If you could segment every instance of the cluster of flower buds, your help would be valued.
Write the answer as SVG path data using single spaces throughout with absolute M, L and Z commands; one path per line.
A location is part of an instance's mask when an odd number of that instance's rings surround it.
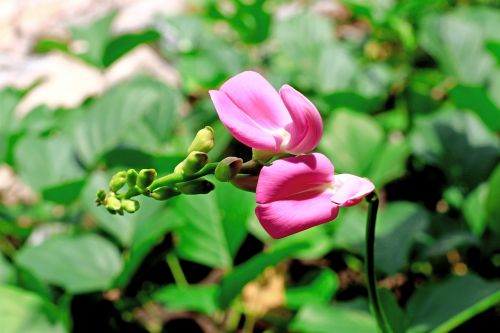
M 112 214 L 134 213 L 140 208 L 139 201 L 131 199 L 139 194 L 157 200 L 167 200 L 181 194 L 193 195 L 209 193 L 215 188 L 214 184 L 202 177 L 213 173 L 217 180 L 223 182 L 233 182 L 236 186 L 248 190 L 255 191 L 258 171 L 263 166 L 253 163 L 243 164 L 243 159 L 235 157 L 228 157 L 217 163 L 209 163 L 208 153 L 214 146 L 214 130 L 208 126 L 198 131 L 188 149 L 186 158 L 177 165 L 172 173 L 158 178 L 156 170 L 152 169 L 143 169 L 138 172 L 133 169 L 126 171 L 120 171 L 113 175 L 109 184 L 109 192 L 98 190 L 96 201 L 98 205 L 103 205 Z M 242 170 L 252 175 L 242 175 L 237 174 Z M 126 186 L 126 191 L 121 190 Z

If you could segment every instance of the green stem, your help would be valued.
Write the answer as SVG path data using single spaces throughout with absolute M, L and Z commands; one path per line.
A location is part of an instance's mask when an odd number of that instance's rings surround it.
M 166 255 L 166 261 L 171 271 L 175 281 L 178 286 L 188 286 L 188 282 L 185 276 L 179 261 L 177 257 L 174 253 L 171 252 Z
M 246 316 L 244 324 L 242 331 L 242 333 L 253 333 L 256 321 L 256 318 L 252 315 L 246 314 Z
M 368 291 L 371 304 L 378 326 L 383 333 L 392 333 L 392 330 L 388 322 L 380 302 L 380 299 L 377 288 L 377 284 L 375 270 L 375 262 L 374 258 L 375 248 L 375 236 L 376 222 L 379 200 L 376 193 L 372 192 L 365 198 L 369 204 L 366 229 L 366 259 L 365 269 L 368 282 Z
M 159 178 L 154 181 L 147 189 L 151 192 L 158 188 L 166 186 L 171 186 L 177 183 L 196 179 L 205 176 L 209 174 L 213 174 L 218 163 L 208 163 L 201 169 L 197 172 L 191 175 L 185 175 L 174 173 L 169 174 L 165 176 Z

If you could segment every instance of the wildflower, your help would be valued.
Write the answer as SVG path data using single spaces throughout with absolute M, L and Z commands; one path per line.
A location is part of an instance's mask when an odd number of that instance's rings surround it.
M 250 71 L 245 71 L 233 77 L 223 84 L 220 90 L 213 90 L 209 92 L 218 114 L 222 122 L 235 138 L 244 144 L 258 150 L 270 151 L 276 154 L 283 153 L 299 154 L 314 150 L 322 136 L 323 128 L 321 116 L 313 104 L 304 96 L 289 85 L 284 85 L 278 93 L 260 74 Z
M 262 168 L 256 190 L 256 200 L 259 205 L 256 209 L 256 214 L 262 226 L 274 238 L 281 238 L 330 221 L 336 218 L 340 207 L 352 206 L 358 203 L 368 194 L 374 190 L 374 185 L 367 179 L 349 174 L 342 174 L 334 175 L 334 167 L 327 157 L 317 153 L 277 160 L 270 166 Z

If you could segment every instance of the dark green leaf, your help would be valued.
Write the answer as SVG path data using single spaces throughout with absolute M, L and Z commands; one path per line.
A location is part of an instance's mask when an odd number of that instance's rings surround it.
M 96 235 L 89 234 L 75 237 L 64 236 L 51 238 L 36 246 L 25 246 L 16 255 L 16 263 L 22 267 L 30 270 L 48 282 L 61 286 L 71 293 L 81 293 L 93 291 L 104 290 L 110 287 L 114 279 L 120 272 L 122 268 L 122 262 L 117 248 L 110 242 Z
M 453 329 L 479 313 L 500 302 L 500 282 L 497 281 L 493 282 L 486 281 L 474 275 L 469 275 L 461 277 L 453 277 L 441 282 L 428 285 L 417 291 L 411 298 L 407 307 L 410 318 L 410 324 L 409 333 L 419 333 L 423 332 L 444 333 L 452 331 Z

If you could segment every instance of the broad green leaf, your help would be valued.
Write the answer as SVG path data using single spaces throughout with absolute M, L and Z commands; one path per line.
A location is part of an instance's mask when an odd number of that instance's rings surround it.
M 251 259 L 240 265 L 226 275 L 220 283 L 219 305 L 223 308 L 227 308 L 241 291 L 246 284 L 256 278 L 269 266 L 275 265 L 288 258 L 295 255 L 297 252 L 306 248 L 308 244 L 302 243 L 293 243 L 288 246 L 266 252 L 261 253 L 251 258 Z
M 176 200 L 173 206 L 180 220 L 185 223 L 176 231 L 178 238 L 178 254 L 185 259 L 190 260 L 213 267 L 230 268 L 236 252 L 246 236 L 247 220 L 253 212 L 254 202 L 254 195 L 240 190 L 230 184 L 222 183 L 217 183 L 214 191 L 207 195 L 189 196 L 183 196 Z
M 420 35 L 420 42 L 424 49 L 436 58 L 440 65 L 446 73 L 458 79 L 462 84 L 482 84 L 495 64 L 485 47 L 485 41 L 490 37 L 491 31 L 500 29 L 500 15 L 499 11 L 482 8 L 466 8 L 444 14 L 431 14 L 423 20 Z
M 82 114 L 82 118 L 75 126 L 73 139 L 78 153 L 87 166 L 95 164 L 102 155 L 124 142 L 138 146 L 145 149 L 142 142 L 134 135 L 134 129 L 146 116 L 145 126 L 155 133 L 160 133 L 160 138 L 164 139 L 172 125 L 178 99 L 171 89 L 158 81 L 145 77 L 139 77 L 114 87 L 91 105 L 90 109 Z
M 15 159 L 18 171 L 21 178 L 30 186 L 38 190 L 43 190 L 55 186 L 59 186 L 81 180 L 83 172 L 76 159 L 70 142 L 64 137 L 60 136 L 56 136 L 48 138 L 42 138 L 27 136 L 20 141 L 16 146 Z M 83 184 L 79 182 L 78 186 L 72 186 L 70 195 L 77 196 Z
M 500 170 L 500 166 L 497 166 L 490 178 L 488 187 L 488 191 L 486 195 L 485 207 L 487 216 L 489 220 L 489 224 L 491 228 L 497 232 L 500 232 Z
M 396 299 L 393 293 L 389 290 L 384 288 L 385 289 L 378 289 L 380 299 L 380 303 L 386 317 L 391 328 L 393 333 L 405 333 L 408 326 L 408 318 L 405 312 L 401 308 L 398 304 Z
M 298 314 L 291 322 L 289 327 L 293 332 L 304 333 L 321 333 L 344 332 L 369 333 L 376 333 L 377 327 L 374 318 L 367 312 L 351 309 L 337 305 L 329 305 L 314 303 L 309 303 L 302 307 Z
M 450 90 L 450 97 L 458 108 L 467 109 L 471 110 L 476 113 L 485 125 L 492 131 L 500 131 L 500 105 L 498 106 L 493 102 L 488 93 L 482 86 L 469 86 L 459 85 Z
M 257 0 L 251 2 L 231 1 L 231 5 L 234 6 L 234 10 L 230 13 L 219 8 L 220 7 L 224 7 L 219 1 L 212 1 L 208 7 L 208 13 L 215 18 L 222 19 L 238 32 L 242 41 L 246 43 L 251 43 L 253 44 L 262 42 L 268 37 L 272 20 L 272 17 L 269 8 L 269 4 L 264 0 Z
M 159 33 L 154 30 L 147 30 L 145 31 L 136 33 L 132 33 L 121 35 L 112 39 L 105 47 L 102 58 L 102 63 L 104 67 L 107 67 L 124 55 L 136 47 L 140 45 L 157 41 L 160 37 Z
M 277 249 L 288 246 L 294 243 L 307 243 L 308 247 L 296 254 L 298 258 L 307 260 L 308 259 L 313 260 L 321 257 L 327 254 L 332 249 L 333 245 L 331 239 L 331 235 L 329 232 L 328 226 L 324 225 L 320 225 L 300 232 L 278 240 L 273 240 L 264 230 L 256 218 L 255 219 L 254 224 L 252 229 L 257 236 L 264 242 L 269 243 L 272 239 L 272 245 L 274 249 Z M 263 233 L 265 236 L 261 237 Z M 336 223 L 334 220 L 332 223 Z M 258 231 L 254 230 L 258 228 Z
M 11 264 L 10 264 L 0 251 L 0 284 L 6 284 L 11 283 L 15 281 L 15 271 Z
M 336 273 L 326 268 L 321 270 L 314 276 L 307 277 L 302 281 L 301 285 L 287 288 L 286 293 L 286 303 L 289 308 L 294 309 L 299 309 L 305 304 L 313 302 L 328 304 L 339 287 L 339 281 Z
M 428 217 L 426 211 L 416 204 L 409 202 L 394 202 L 380 208 L 377 218 L 375 254 L 376 269 L 388 274 L 394 274 L 407 263 L 407 259 L 416 236 L 420 233 L 424 231 L 428 224 Z M 335 245 L 356 252 L 364 256 L 366 217 L 366 212 L 359 209 L 351 208 L 338 218 L 339 225 L 335 232 L 333 241 Z
M 475 114 L 451 110 L 444 110 L 434 114 L 416 119 L 414 129 L 411 135 L 411 143 L 414 153 L 427 163 L 441 167 L 448 177 L 450 182 L 457 186 L 464 186 L 470 189 L 474 188 L 480 183 L 486 180 L 488 176 L 500 159 L 500 148 L 499 139 L 485 127 Z M 482 163 L 477 163 L 478 159 Z
M 43 279 L 51 283 L 62 287 L 72 294 L 103 290 L 110 287 L 114 279 L 120 272 L 122 268 L 122 262 L 118 250 L 113 244 L 101 237 L 92 234 L 76 236 L 63 236 L 51 238 L 36 246 L 27 245 L 20 250 L 15 257 L 16 263 L 20 266 L 30 270 Z
M 217 299 L 217 294 L 219 289 L 217 285 L 202 285 L 186 286 L 170 285 L 156 291 L 153 296 L 153 299 L 165 305 L 170 310 L 175 310 L 194 311 L 203 313 L 207 315 L 211 315 L 218 310 Z
M 73 37 L 77 41 L 83 44 L 83 49 L 81 53 L 76 53 L 79 57 L 93 65 L 99 67 L 103 67 L 103 55 L 107 44 L 111 37 L 111 26 L 116 15 L 113 11 L 112 13 L 105 15 L 85 26 L 75 26 L 70 29 Z
M 487 225 L 487 221 L 486 200 L 489 187 L 487 183 L 484 183 L 479 185 L 476 189 L 469 194 L 465 200 L 464 204 L 462 208 L 464 216 L 471 230 L 475 235 L 480 236 L 482 235 Z
M 137 221 L 133 221 L 135 228 L 131 242 L 131 246 L 129 252 L 124 261 L 124 267 L 121 273 L 114 283 L 118 287 L 124 287 L 129 281 L 150 251 L 164 239 L 170 231 L 174 230 L 183 224 L 178 218 L 171 207 L 167 207 L 149 216 Z M 167 247 L 165 251 L 169 250 Z
M 391 140 L 387 138 L 381 126 L 370 116 L 355 112 L 346 110 L 337 112 L 327 121 L 325 133 L 319 147 L 330 157 L 338 173 L 349 173 L 370 178 L 378 187 L 401 175 L 405 168 L 405 161 L 409 152 L 405 142 L 401 140 Z
M 0 326 L 3 333 L 62 333 L 67 332 L 62 322 L 62 317 L 55 306 L 47 302 L 35 294 L 12 286 L 6 286 L 0 285 L 0 311 L 2 314 L 0 317 Z
M 411 298 L 407 306 L 407 309 L 410 320 L 410 327 L 407 333 L 422 333 L 426 332 L 441 333 L 449 332 L 474 316 L 499 303 L 500 301 L 500 281 L 486 281 L 474 275 L 467 275 L 462 277 L 451 277 L 444 281 L 430 284 L 417 291 Z

